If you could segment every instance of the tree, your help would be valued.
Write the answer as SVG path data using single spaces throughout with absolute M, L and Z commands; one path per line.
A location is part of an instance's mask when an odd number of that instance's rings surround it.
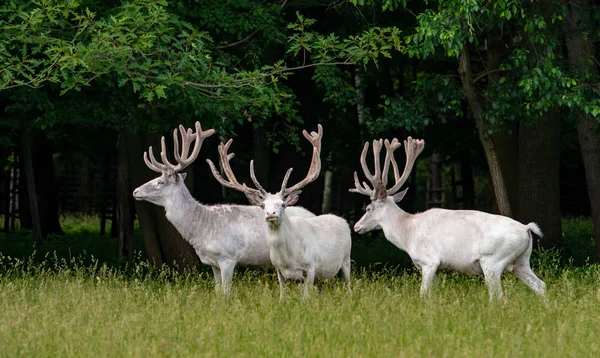
M 597 40 L 597 32 L 595 38 L 589 37 L 594 25 L 592 17 L 592 4 L 585 0 L 574 0 L 564 4 L 569 6 L 565 27 L 566 44 L 570 67 L 579 80 L 585 94 L 596 99 L 600 93 L 599 86 L 596 82 L 598 78 L 598 70 L 593 48 L 592 39 Z M 596 260 L 600 262 L 600 136 L 597 118 L 597 110 L 588 106 L 576 110 L 577 124 L 577 130 L 585 169 L 587 186 L 594 226 L 594 235 L 596 247 Z M 597 4 L 595 7 L 597 12 Z
M 292 123 L 300 118 L 295 114 L 293 95 L 284 82 L 292 72 L 304 68 L 368 63 L 387 53 L 399 40 L 395 29 L 375 28 L 341 39 L 333 34 L 325 35 L 309 30 L 315 21 L 296 14 L 291 22 L 281 20 L 281 6 L 244 1 L 206 2 L 200 11 L 196 2 L 181 1 L 170 5 L 165 0 L 144 0 L 116 5 L 97 1 L 54 3 L 11 0 L 0 6 L 0 12 L 6 15 L 0 21 L 0 59 L 3 66 L 0 70 L 0 90 L 11 91 L 30 86 L 37 93 L 47 91 L 69 97 L 73 92 L 87 93 L 100 90 L 110 108 L 98 111 L 107 117 L 102 119 L 105 128 L 118 131 L 123 139 L 131 133 L 163 132 L 191 114 L 206 118 L 203 122 L 208 126 L 215 124 L 215 118 L 236 118 L 238 122 L 253 120 L 260 124 L 272 116 L 284 116 Z M 177 234 L 160 212 L 136 203 L 148 253 L 155 263 L 184 262 L 193 265 L 189 248 L 178 244 Z M 119 192 L 120 253 L 131 259 L 131 224 L 126 222 L 130 216 L 130 199 L 125 194 L 142 179 L 123 162 L 137 152 L 133 161 L 139 163 L 142 144 L 135 149 L 119 156 Z M 69 120 L 61 116 L 49 116 L 54 108 L 44 108 L 45 114 L 37 125 L 44 129 L 57 126 Z M 234 121 L 219 122 L 221 134 L 232 133 Z M 181 116 L 177 121 L 169 118 L 174 108 Z M 289 56 L 293 65 L 289 66 L 284 62 L 284 56 Z M 234 30 L 233 36 L 222 34 Z M 229 22 L 213 20 L 229 18 Z M 248 28 L 258 27 L 249 34 Z M 249 9 L 252 16 L 243 15 Z M 147 139 L 155 137 L 144 133 Z
M 557 175 L 559 123 L 556 113 L 562 108 L 586 111 L 594 116 L 598 115 L 598 100 L 584 94 L 585 85 L 577 81 L 572 74 L 564 70 L 564 60 L 560 54 L 557 37 L 564 14 L 556 2 L 540 4 L 517 1 L 492 1 L 480 2 L 446 1 L 433 3 L 416 15 L 416 27 L 404 39 L 404 53 L 412 58 L 427 59 L 444 54 L 447 59 L 455 59 L 463 93 L 475 120 L 479 138 L 484 148 L 500 213 L 525 218 L 534 217 L 547 231 L 547 243 L 560 238 L 559 192 Z M 525 163 L 516 166 L 517 128 L 514 124 L 520 122 L 523 137 L 519 154 Z M 544 163 L 526 157 L 527 152 L 534 149 L 538 153 L 546 154 Z M 394 11 L 400 4 L 396 1 L 382 1 L 383 8 Z M 502 132 L 511 127 L 515 129 L 506 140 L 501 139 Z M 528 126 L 546 118 L 551 125 Z M 536 182 L 542 182 L 541 190 L 529 190 Z M 519 205 L 517 198 L 522 197 L 529 202 Z M 527 203 L 543 203 L 536 208 Z M 541 173 L 550 169 L 551 175 Z M 487 58 L 482 58 L 481 53 L 487 53 Z

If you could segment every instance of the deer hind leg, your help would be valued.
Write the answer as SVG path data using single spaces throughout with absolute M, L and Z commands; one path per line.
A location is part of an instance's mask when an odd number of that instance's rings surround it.
M 215 290 L 218 291 L 221 289 L 221 272 L 218 266 L 211 266 L 212 268 L 213 273 L 215 281 Z
M 351 262 L 350 257 L 349 257 L 344 260 L 340 273 L 350 294 L 352 294 L 351 283 L 350 285 L 351 266 Z
M 480 264 L 482 269 L 489 295 L 489 300 L 492 301 L 495 299 L 501 300 L 503 297 L 503 293 L 501 285 L 501 276 L 504 270 L 507 265 L 497 261 L 492 258 L 480 259 Z
M 530 264 L 530 257 L 532 250 L 532 241 L 530 237 L 530 241 L 527 250 L 520 255 L 514 262 L 514 272 L 517 278 L 522 282 L 528 287 L 541 296 L 545 296 L 546 288 L 546 284 L 542 280 L 538 278 L 532 270 Z

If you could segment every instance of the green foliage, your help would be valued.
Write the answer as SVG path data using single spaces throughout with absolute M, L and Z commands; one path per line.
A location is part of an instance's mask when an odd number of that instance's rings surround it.
M 462 107 L 463 93 L 454 80 L 447 76 L 432 74 L 425 74 L 417 79 L 409 89 L 410 97 L 400 97 L 392 98 L 382 97 L 383 101 L 379 106 L 383 111 L 383 116 L 366 122 L 370 131 L 374 133 L 382 133 L 399 127 L 403 127 L 410 131 L 421 132 L 432 123 L 440 120 L 440 117 L 449 117 L 454 116 L 459 117 L 463 115 Z
M 569 262 L 577 266 L 581 266 L 594 261 L 595 253 L 594 233 L 592 220 L 589 218 L 578 218 L 562 219 L 563 234 L 562 241 L 560 242 L 558 247 L 563 251 L 563 257 Z
M 472 61 L 475 69 L 482 71 L 475 76 L 476 85 L 482 99 L 490 105 L 485 107 L 487 121 L 496 124 L 524 119 L 534 120 L 543 116 L 552 108 L 559 107 L 568 108 L 571 115 L 580 112 L 599 118 L 600 110 L 598 78 L 592 74 L 578 74 L 569 70 L 561 53 L 559 40 L 565 31 L 566 8 L 559 2 L 541 3 L 536 1 L 528 2 L 517 0 L 477 0 L 463 1 L 451 0 L 445 1 L 423 2 L 427 7 L 416 15 L 416 24 L 413 29 L 405 30 L 404 45 L 400 52 L 412 58 L 434 61 L 444 57 L 456 60 L 463 49 L 478 54 L 479 58 Z M 419 93 L 409 98 L 384 99 L 386 112 L 401 119 L 397 125 L 407 125 L 412 129 L 423 128 L 433 122 L 427 111 L 429 107 L 418 102 L 421 97 Z M 385 11 L 393 11 L 400 5 L 398 1 L 355 1 L 349 1 L 356 6 L 379 6 Z M 487 68 L 484 61 L 488 51 L 499 51 L 487 48 L 499 42 L 501 62 L 498 68 Z M 391 120 L 384 117 L 379 129 L 387 128 Z M 417 7 L 421 4 L 403 3 L 404 8 Z M 580 31 L 587 33 L 583 23 Z M 412 115 L 408 118 L 402 114 L 408 112 Z M 433 83 L 437 77 L 432 76 Z
M 283 59 L 251 69 L 229 68 L 223 63 L 212 59 L 214 47 L 212 37 L 169 12 L 165 1 L 143 0 L 117 6 L 108 17 L 99 18 L 88 9 L 80 9 L 77 3 L 70 1 L 59 5 L 43 2 L 25 3 L 11 0 L 0 9 L 4 13 L 10 13 L 0 24 L 0 28 L 4 29 L 0 38 L 0 58 L 3 64 L 1 88 L 28 86 L 36 89 L 46 82 L 60 83 L 62 93 L 88 85 L 95 79 L 106 74 L 116 74 L 119 88 L 131 82 L 134 91 L 147 101 L 166 98 L 168 86 L 192 87 L 200 95 L 226 102 L 235 106 L 269 107 L 278 112 L 289 95 L 277 85 L 278 81 L 286 77 L 293 68 L 285 67 Z M 290 31 L 288 53 L 298 55 L 300 51 L 310 53 L 314 61 L 311 65 L 367 63 L 374 61 L 380 56 L 390 56 L 390 50 L 400 48 L 399 31 L 395 28 L 372 28 L 359 35 L 341 39 L 333 35 L 322 35 L 307 30 L 315 22 L 298 14 L 298 22 L 286 26 Z

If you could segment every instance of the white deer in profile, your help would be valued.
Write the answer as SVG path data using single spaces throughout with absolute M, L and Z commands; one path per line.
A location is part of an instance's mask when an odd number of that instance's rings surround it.
M 177 129 L 173 130 L 174 148 L 174 155 L 177 165 L 171 164 L 167 159 L 164 136 L 161 140 L 161 164 L 154 157 L 151 145 L 148 154 L 144 151 L 144 161 L 149 168 L 161 174 L 161 176 L 146 183 L 134 190 L 133 195 L 137 200 L 144 200 L 164 207 L 167 219 L 171 222 L 185 240 L 193 247 L 201 262 L 212 267 L 217 289 L 221 288 L 229 295 L 235 266 L 271 266 L 262 210 L 254 206 L 230 205 L 203 205 L 194 199 L 183 182 L 187 174 L 181 172 L 195 160 L 199 153 L 203 140 L 215 133 L 213 129 L 202 131 L 200 123 L 195 122 L 196 133 L 190 129 L 186 130 L 180 124 L 179 129 L 182 140 L 182 148 L 180 154 Z M 294 207 L 289 212 L 291 216 L 315 217 L 315 215 L 302 207 Z M 193 140 L 195 144 L 191 154 L 189 150 Z
M 350 293 L 351 251 L 351 231 L 346 220 L 335 215 L 327 214 L 311 217 L 290 216 L 290 211 L 298 200 L 301 189 L 318 178 L 321 166 L 320 155 L 322 128 L 319 124 L 317 133 L 313 132 L 309 135 L 305 130 L 302 135 L 313 144 L 313 152 L 311 164 L 307 176 L 297 184 L 288 188 L 287 184 L 292 171 L 292 167 L 286 172 L 280 191 L 274 194 L 269 193 L 260 185 L 254 173 L 254 162 L 250 162 L 251 178 L 257 189 L 253 189 L 237 182 L 228 161 L 235 155 L 226 153 L 232 142 L 231 138 L 226 144 L 221 143 L 219 147 L 220 163 L 228 179 L 224 179 L 211 161 L 207 160 L 215 177 L 223 186 L 244 192 L 251 203 L 261 207 L 264 212 L 263 218 L 272 262 L 277 271 L 277 275 L 280 286 L 280 299 L 285 297 L 285 280 L 304 280 L 304 298 L 308 297 L 310 288 L 316 279 L 324 280 L 332 278 L 341 273 Z
M 533 245 L 532 232 L 541 237 L 542 233 L 537 224 L 531 223 L 524 225 L 508 217 L 470 210 L 452 210 L 435 208 L 413 215 L 402 210 L 395 204 L 402 200 L 408 189 L 398 192 L 409 176 L 416 159 L 424 147 L 424 141 L 409 138 L 404 141 L 406 156 L 406 165 L 401 177 L 393 153 L 400 145 L 397 139 L 385 140 L 386 153 L 383 171 L 380 170 L 380 152 L 382 148 L 382 139 L 373 141 L 375 171 L 372 175 L 366 164 L 366 159 L 369 143 L 365 143 L 360 159 L 362 170 L 372 186 L 371 189 L 366 182 L 360 183 L 356 172 L 354 173 L 355 187 L 349 191 L 369 196 L 372 202 L 366 207 L 366 212 L 354 226 L 354 231 L 361 234 L 369 231 L 381 229 L 388 240 L 409 255 L 422 274 L 421 296 L 427 294 L 438 269 L 449 269 L 466 274 L 479 275 L 483 274 L 488 288 L 490 300 L 502 298 L 501 276 L 504 271 L 513 271 L 523 283 L 541 296 L 545 295 L 545 283 L 534 274 L 530 266 L 530 257 Z M 386 189 L 390 163 L 392 164 L 396 181 L 392 188 Z

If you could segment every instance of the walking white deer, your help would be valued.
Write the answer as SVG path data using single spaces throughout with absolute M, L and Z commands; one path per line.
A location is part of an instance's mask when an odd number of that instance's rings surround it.
M 191 129 L 186 130 L 180 124 L 179 129 L 182 140 L 181 154 L 179 148 L 177 129 L 173 130 L 174 148 L 174 157 L 178 164 L 174 165 L 167 160 L 164 136 L 161 140 L 161 151 L 162 165 L 154 158 L 152 146 L 144 156 L 144 161 L 149 168 L 161 174 L 161 176 L 146 183 L 134 190 L 133 195 L 137 200 L 145 200 L 165 208 L 166 216 L 186 241 L 190 243 L 203 263 L 212 267 L 217 289 L 222 288 L 225 293 L 229 294 L 235 266 L 271 266 L 262 211 L 254 206 L 230 205 L 203 205 L 194 199 L 183 182 L 187 174 L 180 172 L 197 159 L 203 140 L 215 133 L 213 129 L 202 131 L 200 123 L 195 122 L 196 132 Z M 314 217 L 314 214 L 301 207 L 294 207 L 289 211 L 292 216 Z M 190 154 L 189 147 L 194 140 L 196 144 Z
M 365 143 L 360 159 L 363 172 L 372 185 L 371 189 L 366 182 L 360 183 L 356 172 L 354 173 L 355 187 L 349 191 L 369 196 L 371 201 L 364 214 L 354 227 L 354 232 L 361 233 L 381 229 L 387 239 L 403 251 L 407 252 L 422 274 L 421 296 L 427 294 L 438 269 L 449 269 L 466 274 L 479 275 L 483 274 L 488 288 L 490 300 L 502 298 L 501 276 L 504 271 L 513 271 L 523 283 L 541 296 L 545 295 L 545 284 L 532 271 L 529 262 L 533 244 L 531 232 L 542 237 L 542 232 L 534 222 L 524 225 L 508 217 L 470 210 L 431 209 L 417 214 L 407 214 L 395 204 L 402 200 L 408 189 L 398 192 L 409 176 L 416 159 L 424 148 L 424 141 L 409 138 L 404 141 L 406 157 L 406 164 L 401 177 L 393 153 L 400 145 L 397 139 L 385 140 L 386 152 L 383 170 L 380 172 L 380 152 L 382 148 L 382 140 L 373 140 L 373 146 L 375 173 L 372 175 L 366 164 L 366 159 L 369 143 Z M 392 164 L 396 181 L 392 188 L 386 190 L 390 163 Z
M 335 215 L 327 214 L 314 217 L 301 217 L 289 215 L 292 205 L 296 203 L 303 187 L 312 182 L 318 177 L 321 168 L 320 155 L 322 128 L 319 124 L 317 133 L 313 132 L 309 135 L 305 130 L 302 135 L 313 144 L 312 160 L 307 176 L 293 187 L 286 187 L 293 168 L 287 171 L 279 192 L 275 194 L 268 193 L 258 182 L 254 173 L 254 162 L 250 161 L 250 170 L 251 178 L 257 189 L 253 189 L 237 182 L 229 163 L 234 154 L 226 154 L 232 142 L 231 138 L 226 144 L 221 143 L 219 147 L 220 163 L 228 179 L 224 179 L 211 161 L 207 160 L 215 177 L 223 186 L 244 192 L 251 203 L 264 209 L 264 218 L 271 260 L 277 271 L 277 275 L 280 286 L 280 299 L 285 298 L 285 279 L 304 280 L 304 298 L 308 297 L 310 289 L 316 279 L 323 280 L 332 278 L 341 272 L 350 293 L 351 249 L 351 231 L 346 220 Z

